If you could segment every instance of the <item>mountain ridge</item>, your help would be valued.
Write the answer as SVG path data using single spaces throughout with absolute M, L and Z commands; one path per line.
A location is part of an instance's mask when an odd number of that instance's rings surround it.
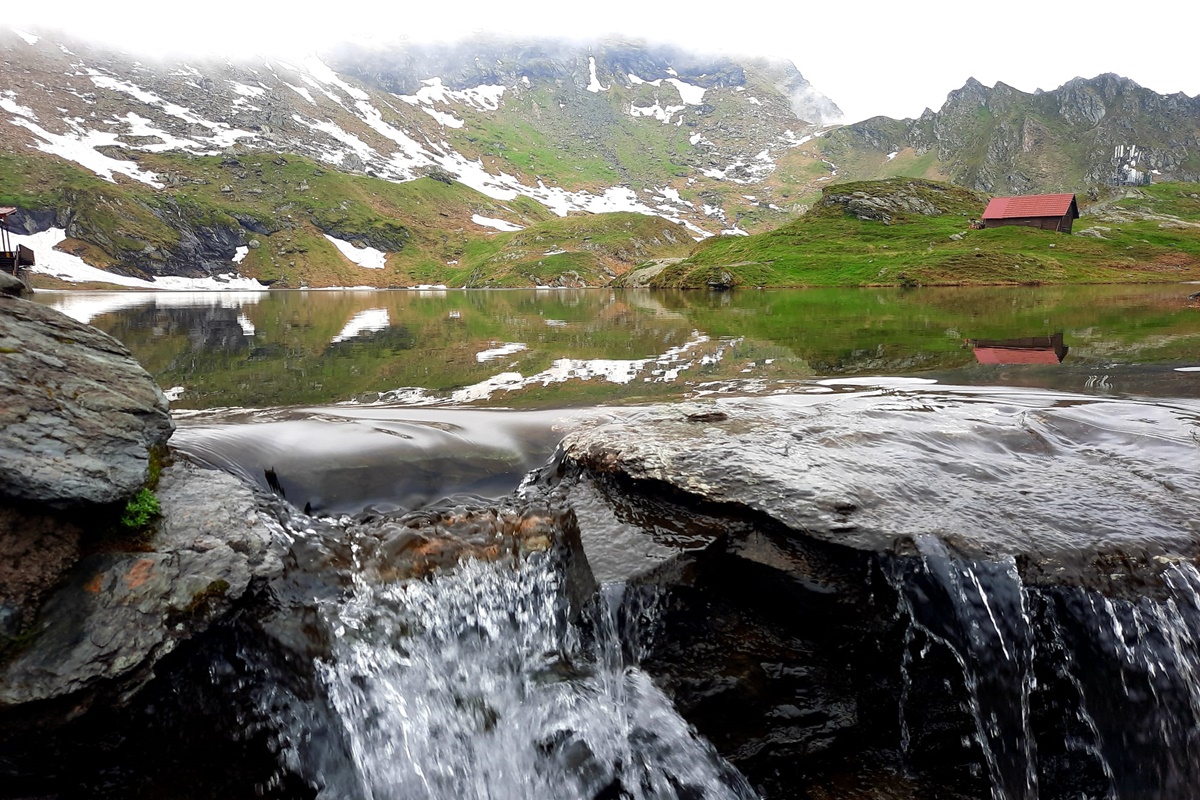
M 1200 181 L 1200 97 L 1192 98 L 1184 94 L 1161 95 L 1115 73 L 1103 73 L 1091 79 L 1077 77 L 1052 90 L 1025 93 L 999 81 L 991 88 L 972 78 L 950 93 L 939 111 L 926 110 L 919 118 L 898 120 L 879 116 L 841 127 L 825 138 L 823 152 L 831 158 L 862 162 L 882 155 L 912 151 L 912 162 L 928 156 L 923 177 L 941 177 L 980 191 L 1016 194 L 1061 191 L 1083 192 L 1095 186 L 1137 185 L 1150 178 L 1188 182 Z M 869 175 L 861 169 L 861 177 L 890 177 L 888 167 Z

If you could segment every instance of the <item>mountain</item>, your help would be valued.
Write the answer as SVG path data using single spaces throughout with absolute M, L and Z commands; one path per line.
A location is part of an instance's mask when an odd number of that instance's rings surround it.
M 1200 99 L 1181 94 L 1161 95 L 1117 75 L 1105 74 L 1089 79 L 1077 78 L 1050 92 L 1025 93 L 999 82 L 991 89 L 972 79 L 951 94 L 938 112 L 927 110 L 917 119 L 894 120 L 881 116 L 839 128 L 821 141 L 821 152 L 842 171 L 860 179 L 899 176 L 938 178 L 990 193 L 1082 192 L 1090 187 L 1160 181 L 1200 181 Z
M 941 107 L 914 120 L 871 119 L 839 126 L 840 111 L 788 61 L 693 53 L 676 47 L 617 41 L 577 44 L 480 38 L 459 44 L 368 47 L 345 44 L 292 60 L 266 57 L 200 62 L 153 60 L 51 33 L 0 30 L 0 204 L 22 208 L 15 220 L 24 233 L 39 233 L 43 265 L 73 260 L 55 274 L 137 284 L 177 276 L 231 286 L 243 277 L 278 286 L 589 285 L 605 284 L 645 261 L 682 258 L 703 238 L 761 233 L 783 227 L 819 202 L 824 188 L 851 181 L 901 176 L 948 181 L 983 192 L 1087 191 L 1113 183 L 1200 179 L 1200 99 L 1158 94 L 1111 74 L 1032 94 L 970 80 Z
M 17 222 L 28 232 L 62 228 L 68 249 L 94 266 L 140 279 L 174 274 L 199 278 L 233 272 L 282 285 L 403 285 L 481 280 L 496 240 L 518 238 L 517 229 L 551 225 L 522 238 L 539 243 L 505 255 L 538 268 L 509 275 L 518 285 L 542 281 L 590 284 L 627 269 L 632 259 L 679 256 L 680 245 L 718 233 L 768 229 L 789 219 L 830 168 L 800 146 L 841 113 L 788 62 L 700 55 L 633 42 L 574 45 L 480 40 L 461 45 L 380 50 L 346 46 L 292 61 L 267 58 L 199 63 L 146 59 L 53 34 L 0 30 L 0 169 L 0 202 L 24 209 Z M 633 212 L 659 222 L 632 221 L 637 247 L 599 247 L 583 229 L 566 236 L 553 222 L 571 213 Z M 365 252 L 377 270 L 355 265 L 350 244 Z

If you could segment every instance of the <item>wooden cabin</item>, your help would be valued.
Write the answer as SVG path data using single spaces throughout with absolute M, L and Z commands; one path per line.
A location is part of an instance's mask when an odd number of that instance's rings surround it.
M 1059 364 L 1066 356 L 1070 349 L 1064 344 L 1063 333 L 1059 332 L 1047 337 L 1031 337 L 1000 340 L 967 340 L 973 349 L 977 361 L 982 364 Z
M 1043 230 L 1071 234 L 1073 221 L 1080 217 L 1075 194 L 1050 194 L 1009 197 L 995 197 L 989 203 L 982 217 L 983 227 L 990 228 L 1013 225 L 1039 228 Z
M 29 248 L 23 245 L 12 243 L 10 234 L 7 224 L 8 217 L 17 211 L 12 207 L 0 207 L 0 270 L 16 276 L 27 267 L 35 265 L 34 252 Z

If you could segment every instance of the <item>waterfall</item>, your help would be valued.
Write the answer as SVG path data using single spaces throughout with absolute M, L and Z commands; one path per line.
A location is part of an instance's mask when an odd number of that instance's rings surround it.
M 1035 684 L 1033 665 L 1035 647 L 1026 594 L 1011 558 L 994 563 L 954 560 L 935 536 L 922 536 L 916 540 L 921 557 L 903 565 L 895 564 L 892 580 L 899 597 L 899 611 L 907 622 L 903 653 L 900 709 L 902 745 L 907 751 L 911 735 L 906 714 L 914 652 L 919 636 L 925 639 L 915 657 L 924 658 L 930 645 L 939 645 L 947 649 L 959 667 L 966 692 L 966 705 L 974 724 L 974 744 L 980 752 L 994 800 L 1036 800 L 1038 793 L 1035 740 L 1031 730 L 1030 700 Z
M 1102 757 L 1112 786 L 1111 796 L 1193 798 L 1200 796 L 1196 770 L 1200 760 L 1200 572 L 1193 563 L 1179 562 L 1166 567 L 1162 576 L 1165 589 L 1160 596 L 1130 600 L 1107 597 L 1090 592 L 1054 592 L 1049 608 L 1049 626 L 1061 647 L 1061 672 L 1077 687 L 1080 708 L 1094 739 L 1088 744 Z
M 582 627 L 571 622 L 556 559 L 536 556 L 518 560 L 469 560 L 433 578 L 372 585 L 358 577 L 348 598 L 324 609 L 335 643 L 317 670 L 352 760 L 353 785 L 323 793 L 386 800 L 516 800 L 534 797 L 566 800 L 679 798 L 721 800 L 755 797 L 747 782 L 697 736 L 635 662 L 654 610 L 619 586 L 603 587 Z
M 916 720 L 923 712 L 914 696 L 921 669 L 938 670 L 925 663 L 940 652 L 958 675 L 956 688 L 947 681 L 942 690 L 953 695 L 971 731 L 961 744 L 976 754 L 971 759 L 978 777 L 986 779 L 992 800 L 1035 800 L 1040 796 L 1057 796 L 1061 786 L 1086 787 L 1086 797 L 1111 799 L 1145 797 L 1200 798 L 1195 765 L 1200 764 L 1200 570 L 1185 560 L 1164 567 L 1160 591 L 1129 600 L 1078 587 L 1025 586 L 1011 557 L 994 562 L 954 559 L 939 540 L 931 536 L 917 539 L 918 557 L 891 561 L 887 577 L 898 597 L 898 618 L 903 628 L 899 683 L 900 747 L 907 756 L 913 756 Z

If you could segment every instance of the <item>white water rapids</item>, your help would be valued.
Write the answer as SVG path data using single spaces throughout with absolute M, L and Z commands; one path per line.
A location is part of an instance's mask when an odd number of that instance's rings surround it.
M 552 559 L 537 557 L 516 563 L 472 561 L 436 578 L 370 586 L 359 579 L 345 604 L 328 609 L 328 621 L 337 637 L 331 656 L 318 667 L 351 754 L 355 786 L 327 792 L 381 800 L 515 800 L 522 798 L 589 800 L 595 798 L 731 800 L 756 796 L 747 783 L 695 734 L 636 663 L 638 633 L 621 624 L 627 612 L 648 622 L 648 612 L 623 609 L 621 587 L 606 587 L 594 608 L 590 636 L 569 621 L 560 576 Z

